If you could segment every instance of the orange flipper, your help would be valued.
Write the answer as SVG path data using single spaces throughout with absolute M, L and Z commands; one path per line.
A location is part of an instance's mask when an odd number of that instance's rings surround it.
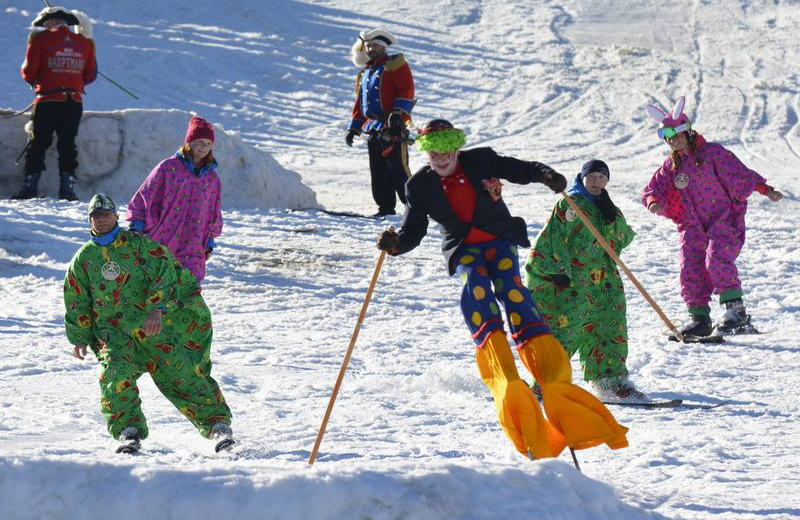
M 482 347 L 477 349 L 476 357 L 482 379 L 492 393 L 498 413 L 498 420 L 505 433 L 514 444 L 517 450 L 527 456 L 530 451 L 535 459 L 558 456 L 567 444 L 565 438 L 544 416 L 539 405 L 528 386 L 519 377 L 513 355 L 503 331 L 494 331 Z
M 566 352 L 561 344 L 552 335 L 548 334 L 529 339 L 519 350 L 520 358 L 542 387 L 545 412 L 552 425 L 565 436 L 567 445 L 574 449 L 585 449 L 605 443 L 613 450 L 629 446 L 626 436 L 628 428 L 619 425 L 609 411 L 595 396 L 572 383 L 572 371 Z

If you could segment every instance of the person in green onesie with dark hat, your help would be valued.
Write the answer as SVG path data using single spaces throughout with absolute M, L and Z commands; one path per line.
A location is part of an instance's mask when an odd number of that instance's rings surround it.
M 210 312 L 204 301 L 195 277 L 180 265 L 165 247 L 147 237 L 119 228 L 115 202 L 108 195 L 98 194 L 91 199 L 88 212 L 92 238 L 74 254 L 65 278 L 64 291 L 66 336 L 73 347 L 72 355 L 82 360 L 90 348 L 103 368 L 100 377 L 101 409 L 111 435 L 122 442 L 117 452 L 138 452 L 140 441 L 148 437 L 148 428 L 142 411 L 137 380 L 146 371 L 162 393 L 195 426 L 203 437 L 217 440 L 217 451 L 230 448 L 234 443 L 230 426 L 231 412 L 216 381 L 211 376 L 210 348 L 212 339 L 212 325 Z
M 537 237 L 525 266 L 527 287 L 538 304 L 553 333 L 571 356 L 578 352 L 585 380 L 591 382 L 598 393 L 605 397 L 623 399 L 641 399 L 645 397 L 629 380 L 626 365 L 628 350 L 626 315 L 626 301 L 621 277 L 616 265 L 568 203 L 564 198 L 556 204 L 546 225 Z M 584 164 L 568 193 L 618 255 L 636 236 L 619 209 L 614 205 L 606 189 L 611 173 L 605 162 L 595 159 Z

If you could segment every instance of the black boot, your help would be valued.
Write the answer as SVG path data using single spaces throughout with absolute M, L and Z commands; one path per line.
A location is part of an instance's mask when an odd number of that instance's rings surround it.
M 734 335 L 739 334 L 758 334 L 758 331 L 750 324 L 750 317 L 746 312 L 745 307 L 741 298 L 738 298 L 724 303 L 726 310 L 723 317 L 716 327 L 716 331 L 720 334 Z
M 119 437 L 120 445 L 116 450 L 116 453 L 133 454 L 137 453 L 141 446 L 141 438 L 136 427 L 126 427 L 121 433 Z
M 76 180 L 75 175 L 70 173 L 61 173 L 60 176 L 59 195 L 59 199 L 70 201 L 77 201 L 78 198 L 74 191 L 74 187 Z
M 11 198 L 15 200 L 25 200 L 35 198 L 39 195 L 37 191 L 41 172 L 26 174 L 23 179 L 22 186 L 19 192 Z
M 712 323 L 710 315 L 702 315 L 690 313 L 691 321 L 680 331 L 682 335 L 687 336 L 703 337 L 711 335 L 713 331 Z

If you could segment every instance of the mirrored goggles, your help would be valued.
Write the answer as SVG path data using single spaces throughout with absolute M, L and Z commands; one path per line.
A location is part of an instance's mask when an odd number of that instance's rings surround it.
M 658 136 L 663 139 L 670 139 L 674 137 L 679 133 L 684 131 L 688 131 L 690 128 L 688 124 L 683 124 L 676 127 L 663 127 L 658 129 Z

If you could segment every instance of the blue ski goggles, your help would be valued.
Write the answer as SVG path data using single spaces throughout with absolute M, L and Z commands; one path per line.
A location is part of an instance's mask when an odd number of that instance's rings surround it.
M 674 137 L 681 132 L 690 130 L 690 126 L 687 122 L 687 124 L 683 124 L 676 127 L 662 127 L 658 129 L 658 136 L 662 139 L 670 139 Z

